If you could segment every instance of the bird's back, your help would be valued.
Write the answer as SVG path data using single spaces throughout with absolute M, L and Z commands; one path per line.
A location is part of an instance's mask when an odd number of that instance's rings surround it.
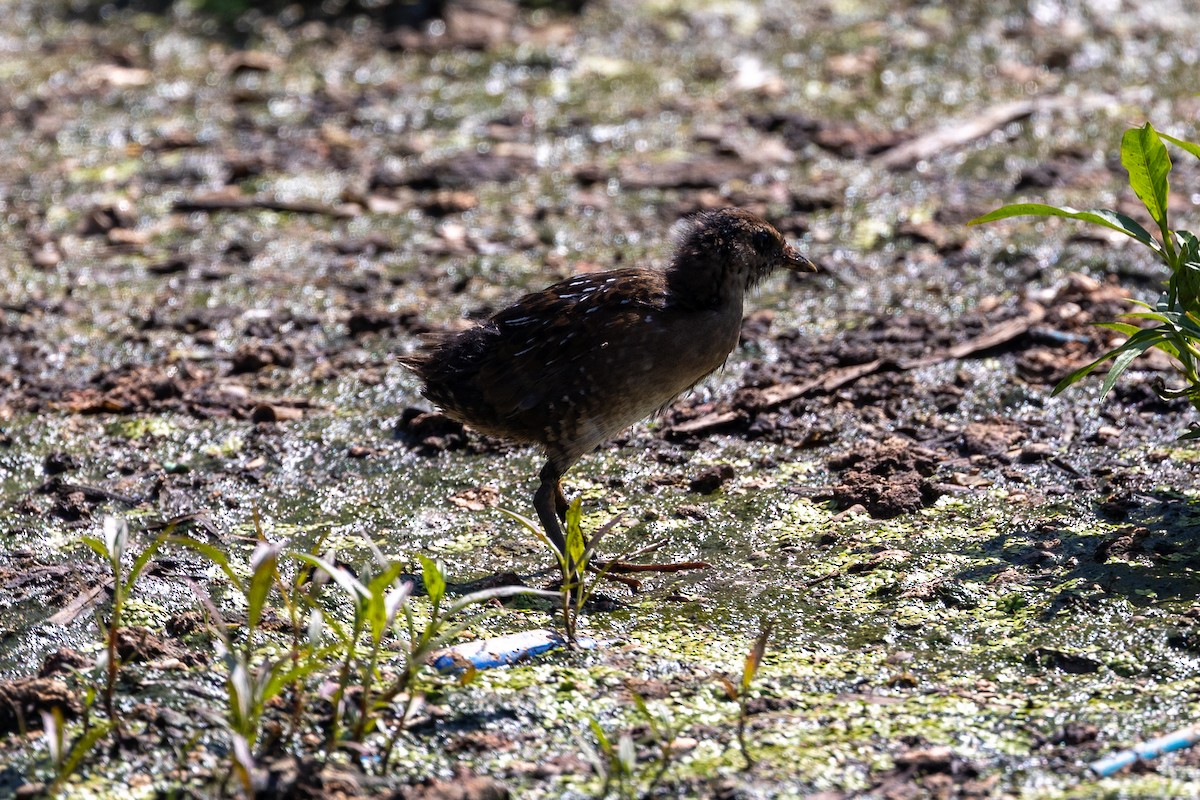
M 625 269 L 574 277 L 526 296 L 483 323 L 461 333 L 443 337 L 423 353 L 405 360 L 425 382 L 424 395 L 455 417 L 484 432 L 516 440 L 531 442 L 577 457 L 625 427 L 655 411 L 719 366 L 736 343 L 742 306 L 717 311 L 673 308 L 663 272 L 645 269 Z

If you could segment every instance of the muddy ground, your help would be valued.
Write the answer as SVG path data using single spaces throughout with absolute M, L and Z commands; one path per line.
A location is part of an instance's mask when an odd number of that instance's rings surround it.
M 661 538 L 655 560 L 707 560 L 710 570 L 645 577 L 638 593 L 607 585 L 581 625 L 599 646 L 479 674 L 465 686 L 426 677 L 426 704 L 407 724 L 386 774 L 378 775 L 380 736 L 320 763 L 328 701 L 304 709 L 305 738 L 255 753 L 259 795 L 285 797 L 594 797 L 605 790 L 581 743 L 596 745 L 590 722 L 639 742 L 631 797 L 1179 797 L 1200 795 L 1198 756 L 1186 750 L 1101 781 L 1086 766 L 1095 758 L 1192 722 L 1199 685 L 1197 448 L 1175 439 L 1197 415 L 1152 391 L 1170 365 L 1148 357 L 1103 401 L 1095 379 L 1052 398 L 1055 382 L 1117 341 L 1101 323 L 1156 295 L 1164 275 L 1133 243 L 1060 222 L 966 228 L 969 219 L 1015 197 L 1141 213 L 1115 155 L 1122 130 L 1145 122 L 1195 140 L 1200 16 L 1184 5 L 1149 10 L 1130 3 L 732 3 L 590 2 L 577 14 L 519 8 L 500 0 L 451 4 L 445 19 L 391 29 L 373 17 L 306 20 L 296 9 L 226 28 L 199 14 L 9 2 L 0 41 L 0 551 L 0 727 L 5 733 L 0 796 L 31 795 L 53 778 L 39 711 L 83 715 L 111 587 L 110 573 L 82 543 L 109 513 L 127 518 L 139 547 L 169 523 L 246 563 L 259 515 L 265 536 L 297 550 L 333 545 L 349 565 L 369 560 L 365 537 L 416 574 L 418 552 L 442 559 L 455 592 L 498 580 L 549 584 L 550 554 L 497 508 L 530 513 L 537 455 L 464 429 L 432 410 L 398 360 L 427 332 L 461 326 L 550 281 L 579 272 L 665 262 L 672 223 L 695 210 L 736 204 L 767 216 L 820 265 L 816 276 L 773 278 L 748 308 L 741 343 L 720 375 L 586 459 L 567 478 L 592 528 L 623 514 L 605 548 L 617 553 Z M 70 796 L 212 796 L 229 790 L 230 741 L 222 717 L 225 672 L 191 583 L 204 586 L 234 623 L 246 615 L 221 573 L 193 553 L 168 545 L 153 559 L 128 608 L 118 706 L 127 736 L 94 749 L 67 785 Z M 763 618 L 774 628 L 747 707 L 746 739 L 756 763 L 746 770 L 722 676 L 736 679 Z M 548 607 L 532 601 L 468 615 L 469 638 L 556 625 Z M 1200 164 L 1177 152 L 1171 209 L 1192 229 Z M 634 695 L 678 734 L 664 762 Z

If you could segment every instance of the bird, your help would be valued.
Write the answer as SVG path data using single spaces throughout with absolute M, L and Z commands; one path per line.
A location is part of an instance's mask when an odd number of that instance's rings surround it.
M 524 296 L 473 327 L 459 332 L 432 334 L 423 348 L 399 360 L 423 382 L 422 395 L 451 417 L 482 433 L 540 447 L 546 458 L 532 504 L 549 541 L 565 556 L 566 546 L 562 525 L 569 505 L 560 483 L 565 473 L 585 455 L 632 424 L 661 411 L 723 365 L 739 340 L 745 296 L 776 269 L 815 273 L 816 267 L 771 224 L 747 210 L 726 207 L 685 217 L 675 228 L 673 253 L 664 268 L 626 268 L 576 275 Z

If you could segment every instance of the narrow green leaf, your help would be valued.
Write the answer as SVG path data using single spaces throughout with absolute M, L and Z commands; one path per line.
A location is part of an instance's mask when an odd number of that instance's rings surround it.
M 590 563 L 602 539 L 610 532 L 611 532 L 624 515 L 623 511 L 609 520 L 597 529 L 588 541 L 585 549 L 584 560 Z
M 446 616 L 451 616 L 458 613 L 469 606 L 487 602 L 493 599 L 502 599 L 523 594 L 551 598 L 560 597 L 558 592 L 531 588 L 522 586 L 511 585 L 491 588 L 474 592 L 459 598 L 447 609 Z
M 1171 280 L 1170 289 L 1180 307 L 1189 312 L 1200 312 L 1200 240 L 1188 231 L 1177 231 L 1176 235 L 1179 246 L 1178 266 Z
M 109 733 L 115 726 L 115 722 L 111 720 L 96 724 L 85 733 L 72 747 L 60 770 L 60 775 L 69 776 L 74 773 L 83 759 L 93 750 L 97 743 Z
M 631 736 L 627 733 L 622 733 L 618 739 L 617 754 L 617 759 L 625 775 L 632 775 L 637 767 L 637 760 L 635 744 Z
M 580 570 L 586 568 L 585 556 L 586 552 L 586 539 L 582 530 L 581 520 L 582 516 L 581 507 L 581 498 L 577 497 L 569 505 L 566 516 L 566 535 L 567 555 L 570 563 Z
M 418 648 L 417 652 L 426 653 L 447 646 L 452 642 L 469 626 L 466 621 L 432 626 L 426 630 L 431 630 L 436 626 L 437 633 L 429 639 L 424 647 Z
M 1082 380 L 1102 364 L 1113 358 L 1121 352 L 1123 348 L 1118 347 L 1106 353 L 1095 360 L 1074 371 L 1061 380 L 1054 388 L 1051 393 L 1051 396 L 1056 396 L 1067 388 Z
M 244 593 L 241 580 L 232 567 L 225 552 L 210 544 L 185 536 L 169 536 L 165 541 L 185 547 L 202 555 L 214 564 L 220 568 L 230 582 L 240 593 Z
M 293 557 L 327 573 L 339 586 L 351 596 L 355 603 L 359 603 L 365 598 L 369 597 L 369 592 L 364 585 L 343 568 L 337 567 L 325 560 L 307 553 L 294 553 Z
M 638 692 L 631 692 L 631 696 L 635 707 L 639 714 L 653 724 L 653 718 L 643 697 Z
M 1200 342 L 1200 315 L 1189 311 L 1179 317 L 1177 325 L 1178 329 L 1186 336 L 1192 340 L 1193 344 Z
M 1051 397 L 1056 396 L 1071 386 L 1080 381 L 1092 372 L 1097 367 L 1106 360 L 1112 357 L 1112 352 L 1109 352 L 1092 362 L 1072 372 L 1062 379 L 1054 388 L 1051 393 Z
M 501 507 L 497 510 L 517 521 L 530 530 L 536 532 L 541 531 L 541 526 L 531 518 L 512 510 Z
M 1177 146 L 1200 159 L 1200 144 L 1198 144 L 1177 138 L 1162 132 L 1157 132 L 1160 138 L 1165 140 Z
M 1169 191 L 1168 177 L 1171 167 L 1170 158 L 1165 146 L 1148 121 L 1143 127 L 1126 130 L 1121 143 L 1121 162 L 1128 172 L 1130 186 L 1141 200 L 1165 237 L 1169 236 L 1167 200 Z
M 259 623 L 266 604 L 266 599 L 273 582 L 277 564 L 278 548 L 268 542 L 259 541 L 251 558 L 252 573 L 246 595 L 248 622 L 247 626 L 248 636 L 252 636 Z
M 204 609 L 208 617 L 210 629 L 216 633 L 225 651 L 230 651 L 228 627 L 219 610 L 206 590 L 194 581 L 185 577 L 184 580 Z
M 299 665 L 286 670 L 272 668 L 270 679 L 264 688 L 262 694 L 262 700 L 265 702 L 279 695 L 284 688 L 294 685 L 298 686 L 303 679 L 326 666 L 322 661 L 315 658 L 311 658 L 300 661 Z
M 1137 326 L 1131 324 L 1119 322 L 1105 322 L 1101 323 L 1096 323 L 1097 327 L 1111 329 L 1128 337 L 1136 333 L 1141 329 Z
M 437 562 L 419 553 L 418 557 L 422 566 L 422 574 L 425 587 L 432 604 L 437 607 L 443 599 L 446 587 L 446 583 L 443 570 Z
M 141 573 L 160 548 L 165 540 L 165 534 L 160 534 L 144 549 L 139 553 L 132 566 L 125 581 L 131 586 L 137 580 Z
M 1109 351 L 1090 363 L 1073 372 L 1057 384 L 1052 392 L 1052 396 L 1056 395 L 1088 375 L 1097 367 L 1110 359 L 1117 357 L 1129 350 L 1133 350 L 1139 353 L 1163 341 L 1165 336 L 1157 329 L 1139 329 L 1137 333 L 1132 336 L 1119 346 Z
M 549 538 L 538 523 L 534 522 L 532 519 L 512 510 L 504 508 L 498 508 L 500 512 L 520 523 L 545 544 L 555 556 L 561 569 L 566 573 L 566 557 L 554 544 Z
M 109 554 L 105 544 L 96 537 L 88 536 L 81 536 L 80 541 L 87 546 L 103 560 L 109 562 Z
M 611 757 L 612 751 L 612 746 L 605 732 L 598 722 L 593 718 L 588 718 L 589 725 L 601 749 L 606 755 Z
M 1100 209 L 1081 211 L 1068 207 L 1058 207 L 1037 203 L 1019 203 L 1007 205 L 971 220 L 967 225 L 975 225 L 1020 216 L 1057 217 L 1090 222 L 1122 233 L 1135 239 L 1161 254 L 1162 248 L 1145 228 L 1128 216 L 1114 211 Z
M 389 564 L 387 569 L 379 574 L 372 577 L 367 584 L 368 595 L 366 599 L 364 610 L 369 627 L 372 641 L 376 646 L 380 643 L 392 619 L 391 609 L 388 602 L 388 595 L 395 587 L 395 583 L 401 571 L 400 564 Z
M 1101 387 L 1101 398 L 1105 397 L 1111 390 L 1120 374 L 1124 371 L 1136 357 L 1142 354 L 1150 345 L 1145 348 L 1130 348 L 1121 353 L 1114 358 L 1112 363 Z
M 1177 360 L 1180 358 L 1179 349 L 1172 339 L 1165 339 L 1154 346 L 1161 350 Z
M 389 627 L 396 618 L 401 608 L 406 604 L 412 593 L 413 585 L 411 581 L 405 581 L 391 587 L 385 595 L 385 603 L 387 614 L 387 623 Z
M 1140 319 L 1162 323 L 1169 323 L 1170 320 L 1166 314 L 1158 312 L 1147 311 L 1149 312 L 1130 312 L 1123 315 L 1126 319 Z M 1135 328 L 1134 333 L 1143 329 L 1135 326 L 1129 326 Z M 1112 324 L 1120 324 L 1118 323 L 1101 324 L 1102 327 L 1107 327 Z

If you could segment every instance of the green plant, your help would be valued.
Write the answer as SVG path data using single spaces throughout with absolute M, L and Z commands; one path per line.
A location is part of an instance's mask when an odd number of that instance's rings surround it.
M 1109 322 L 1102 325 L 1127 336 L 1123 343 L 1067 376 L 1054 388 L 1054 395 L 1085 377 L 1104 362 L 1113 361 L 1101 388 L 1102 397 L 1110 391 L 1117 378 L 1139 354 L 1156 347 L 1171 356 L 1184 385 L 1169 390 L 1159 381 L 1154 388 L 1163 398 L 1186 398 L 1200 411 L 1200 375 L 1197 370 L 1200 359 L 1200 241 L 1191 232 L 1171 229 L 1168 217 L 1169 176 L 1172 164 L 1163 139 L 1200 159 L 1200 145 L 1160 133 L 1148 122 L 1144 126 L 1127 130 L 1122 137 L 1120 157 L 1129 177 L 1129 183 L 1158 228 L 1158 239 L 1126 214 L 1103 209 L 1082 211 L 1036 203 L 1022 203 L 1007 205 L 969 221 L 973 225 L 1019 216 L 1061 217 L 1093 223 L 1127 235 L 1151 250 L 1169 269 L 1165 290 L 1154 305 L 1136 303 L 1147 310 L 1126 315 L 1130 319 L 1156 324 L 1145 328 L 1126 322 Z M 1200 439 L 1200 423 L 1192 423 L 1182 438 Z
M 597 585 L 596 580 L 588 581 L 586 576 L 589 571 L 595 572 L 601 579 L 611 570 L 612 561 L 600 567 L 595 567 L 592 561 L 599 543 L 612 529 L 621 517 L 615 517 L 604 524 L 588 539 L 582 531 L 581 498 L 577 498 L 569 505 L 566 515 L 566 552 L 561 552 L 553 543 L 538 524 L 528 517 L 507 509 L 499 509 L 505 514 L 518 522 L 544 542 L 555 556 L 563 576 L 559 594 L 560 605 L 567 642 L 573 646 L 577 643 L 578 618 Z
M 82 761 L 108 733 L 115 725 L 115 721 L 110 720 L 94 725 L 85 724 L 84 729 L 74 740 L 67 742 L 66 724 L 61 708 L 54 706 L 47 711 L 41 712 L 45 740 L 54 770 L 54 778 L 44 792 L 48 798 L 57 796 L 64 784 L 75 772 Z M 88 705 L 94 700 L 94 691 L 89 690 Z
M 336 616 L 316 606 L 328 627 L 337 634 L 339 663 L 337 687 L 332 699 L 333 714 L 327 735 L 326 749 L 332 751 L 341 739 L 343 715 L 348 709 L 344 701 L 355 677 L 359 686 L 357 712 L 350 738 L 354 741 L 361 741 L 373 726 L 373 695 L 384 638 L 412 591 L 412 582 L 398 580 L 403 568 L 399 564 L 388 563 L 375 575 L 369 564 L 359 571 L 360 578 L 334 563 L 334 558 L 322 559 L 309 554 L 297 554 L 297 558 L 320 570 L 314 577 L 314 585 L 320 585 L 327 576 L 343 589 L 353 603 L 353 613 L 349 631 Z M 359 646 L 365 632 L 367 639 L 367 654 L 365 659 L 359 654 Z
M 218 653 L 226 665 L 226 723 L 230 731 L 233 772 L 248 797 L 253 794 L 252 775 L 255 764 L 255 751 L 260 743 L 264 713 L 269 704 L 289 689 L 298 698 L 292 709 L 302 705 L 304 679 L 324 666 L 323 653 L 316 646 L 317 634 L 310 629 L 305 641 L 299 639 L 295 597 L 284 586 L 277 568 L 282 545 L 264 539 L 256 516 L 259 540 L 249 559 L 248 579 L 243 580 L 223 551 L 205 543 L 182 537 L 172 537 L 172 541 L 203 554 L 223 571 L 233 587 L 244 596 L 247 617 L 244 636 L 240 648 L 234 641 L 235 627 L 226 622 L 208 593 L 192 581 L 188 583 L 205 609 L 219 644 Z M 273 586 L 283 596 L 293 622 L 293 642 L 288 654 L 280 659 L 258 655 L 256 634 L 265 612 L 269 609 L 268 598 Z M 293 714 L 292 733 L 298 725 L 298 718 Z
M 120 660 L 118 649 L 124 607 L 141 573 L 170 533 L 170 528 L 159 535 L 144 549 L 136 555 L 130 568 L 126 570 L 123 563 L 128 546 L 129 535 L 127 523 L 124 519 L 109 515 L 104 517 L 102 525 L 103 539 L 84 535 L 81 541 L 107 563 L 112 572 L 112 597 L 108 622 L 97 619 L 105 642 L 105 650 L 97 660 L 96 669 L 102 672 L 102 696 L 106 715 L 120 737 L 122 733 L 121 721 L 115 710 L 114 699 Z
M 407 693 L 407 702 L 387 740 L 378 771 L 385 773 L 416 696 L 416 679 L 434 651 L 449 644 L 467 625 L 453 618 L 470 606 L 520 594 L 538 592 L 521 586 L 497 587 L 467 594 L 444 606 L 447 583 L 442 565 L 421 555 L 422 576 L 431 607 L 427 618 L 420 622 L 411 604 L 412 582 L 400 581 L 401 565 L 384 557 L 372 543 L 378 573 L 369 565 L 361 570 L 359 578 L 335 563 L 332 557 L 323 558 L 301 553 L 295 557 L 320 571 L 313 579 L 316 584 L 326 575 L 353 601 L 353 615 L 348 629 L 332 612 L 321 610 L 324 621 L 337 636 L 340 661 L 337 684 L 333 698 L 334 714 L 327 738 L 327 749 L 332 751 L 342 738 L 342 709 L 352 710 L 353 718 L 346 738 L 359 744 L 381 725 L 380 714 L 390 709 L 395 698 Z M 396 676 L 380 688 L 380 660 L 387 635 L 398 634 L 403 640 L 402 658 Z M 353 683 L 357 701 L 350 707 L 344 701 Z
M 760 632 L 744 662 L 740 682 L 736 685 L 728 677 L 722 676 L 721 681 L 728 697 L 738 703 L 739 714 L 737 729 L 737 740 L 748 771 L 754 766 L 754 761 L 750 754 L 745 734 L 749 716 L 748 703 L 750 689 L 763 659 L 772 628 L 770 623 L 762 621 Z
M 588 722 L 596 741 L 596 747 L 583 743 L 582 751 L 603 782 L 597 797 L 606 798 L 615 790 L 621 800 L 652 796 L 655 788 L 667 774 L 675 755 L 678 730 L 671 719 L 661 720 L 651 713 L 644 700 L 638 693 L 631 693 L 635 708 L 646 725 L 646 739 L 658 748 L 654 758 L 644 769 L 639 766 L 636 743 L 631 732 L 622 731 L 614 744 L 612 738 L 594 718 Z

